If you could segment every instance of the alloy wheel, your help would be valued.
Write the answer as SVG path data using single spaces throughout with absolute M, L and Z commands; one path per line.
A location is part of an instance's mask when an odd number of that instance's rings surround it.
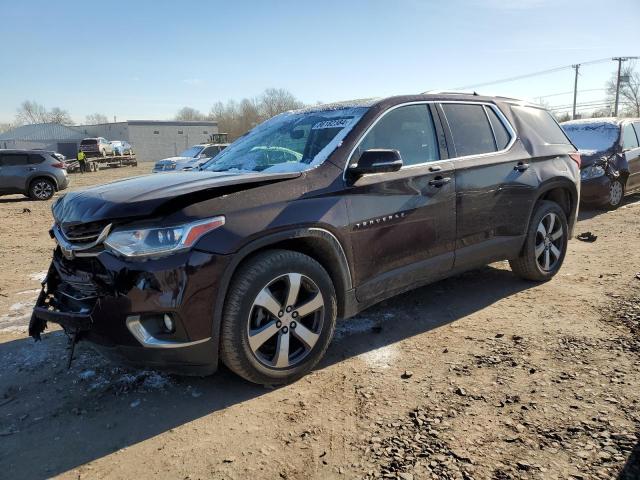
M 618 181 L 613 181 L 610 186 L 609 198 L 609 202 L 611 206 L 617 206 L 621 202 L 623 194 L 623 189 L 622 184 Z
M 562 224 L 557 214 L 551 212 L 544 216 L 539 223 L 536 234 L 535 249 L 535 253 L 536 261 L 540 269 L 545 272 L 552 271 L 556 266 L 560 260 L 564 246 L 564 234 Z
M 318 286 L 312 279 L 299 273 L 287 273 L 269 282 L 258 294 L 254 300 L 247 323 L 247 335 L 250 349 L 258 361 L 267 367 L 280 369 L 291 368 L 305 359 L 316 344 L 322 331 L 324 312 L 324 299 Z
M 34 185 L 33 190 L 33 194 L 39 199 L 46 199 L 50 198 L 53 194 L 53 189 L 52 185 L 48 182 L 44 181 L 39 181 Z

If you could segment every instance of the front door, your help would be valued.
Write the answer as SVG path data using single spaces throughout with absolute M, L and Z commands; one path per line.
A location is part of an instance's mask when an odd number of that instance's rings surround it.
M 629 124 L 623 125 L 622 136 L 622 143 L 623 153 L 627 162 L 629 173 L 629 177 L 626 183 L 626 188 L 629 190 L 640 188 L 640 148 L 639 144 L 640 136 L 640 123 L 636 123 L 635 125 Z
M 442 158 L 447 156 L 438 139 L 440 125 L 435 123 L 431 108 L 428 104 L 412 104 L 394 108 L 383 115 L 364 137 L 352 156 L 351 163 L 356 163 L 361 152 L 371 149 L 397 149 L 403 159 L 403 167 L 397 172 L 365 175 L 354 181 L 346 190 L 352 242 L 356 293 L 359 302 L 368 303 L 436 278 L 452 268 L 456 226 L 455 193 L 455 174 L 452 163 Z

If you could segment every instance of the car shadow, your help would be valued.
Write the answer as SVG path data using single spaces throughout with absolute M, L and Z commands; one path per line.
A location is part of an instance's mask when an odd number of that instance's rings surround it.
M 598 216 L 605 213 L 610 211 L 603 207 L 595 207 L 583 205 L 580 205 L 580 209 L 578 219 L 579 221 L 588 220 Z M 640 192 L 638 192 L 625 196 L 622 205 L 618 208 L 624 208 L 629 205 L 640 201 Z
M 20 196 L 22 197 L 10 197 L 8 198 L 4 197 L 0 197 L 0 204 L 9 203 L 10 203 L 33 202 L 34 200 L 30 198 L 25 196 Z
M 4 368 L 0 372 L 0 434 L 4 444 L 0 451 L 0 461 L 7 478 L 19 479 L 52 477 L 224 409 L 272 393 L 270 389 L 248 383 L 223 368 L 212 377 L 202 378 L 165 376 L 150 372 L 122 369 L 105 361 L 82 344 L 72 369 L 66 371 L 64 335 L 60 331 L 46 334 L 43 341 L 36 343 L 27 338 L 0 344 L 0 360 Z M 334 341 L 317 370 L 321 370 L 344 360 L 391 345 L 413 336 L 424 334 L 481 310 L 505 297 L 537 285 L 520 279 L 498 265 L 463 274 L 398 296 L 371 307 L 356 317 L 339 323 Z M 321 381 L 321 376 L 312 376 L 311 381 Z
M 636 443 L 636 444 L 630 455 L 628 459 L 617 478 L 617 480 L 636 480 L 640 478 L 640 443 Z

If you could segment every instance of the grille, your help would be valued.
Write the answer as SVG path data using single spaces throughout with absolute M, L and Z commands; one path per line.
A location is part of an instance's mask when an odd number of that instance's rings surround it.
M 62 230 L 67 240 L 72 243 L 90 243 L 95 241 L 107 225 L 105 222 L 91 222 L 89 223 L 61 226 Z

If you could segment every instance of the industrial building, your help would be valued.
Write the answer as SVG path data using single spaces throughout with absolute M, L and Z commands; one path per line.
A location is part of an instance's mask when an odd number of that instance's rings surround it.
M 153 161 L 173 156 L 192 145 L 209 141 L 212 135 L 218 134 L 218 126 L 216 121 L 171 121 L 132 120 L 128 121 L 91 125 L 66 126 L 48 123 L 21 126 L 0 134 L 0 148 L 35 149 L 54 150 L 70 158 L 75 157 L 81 140 L 88 137 L 103 137 L 109 140 L 124 140 L 132 145 L 138 161 Z

